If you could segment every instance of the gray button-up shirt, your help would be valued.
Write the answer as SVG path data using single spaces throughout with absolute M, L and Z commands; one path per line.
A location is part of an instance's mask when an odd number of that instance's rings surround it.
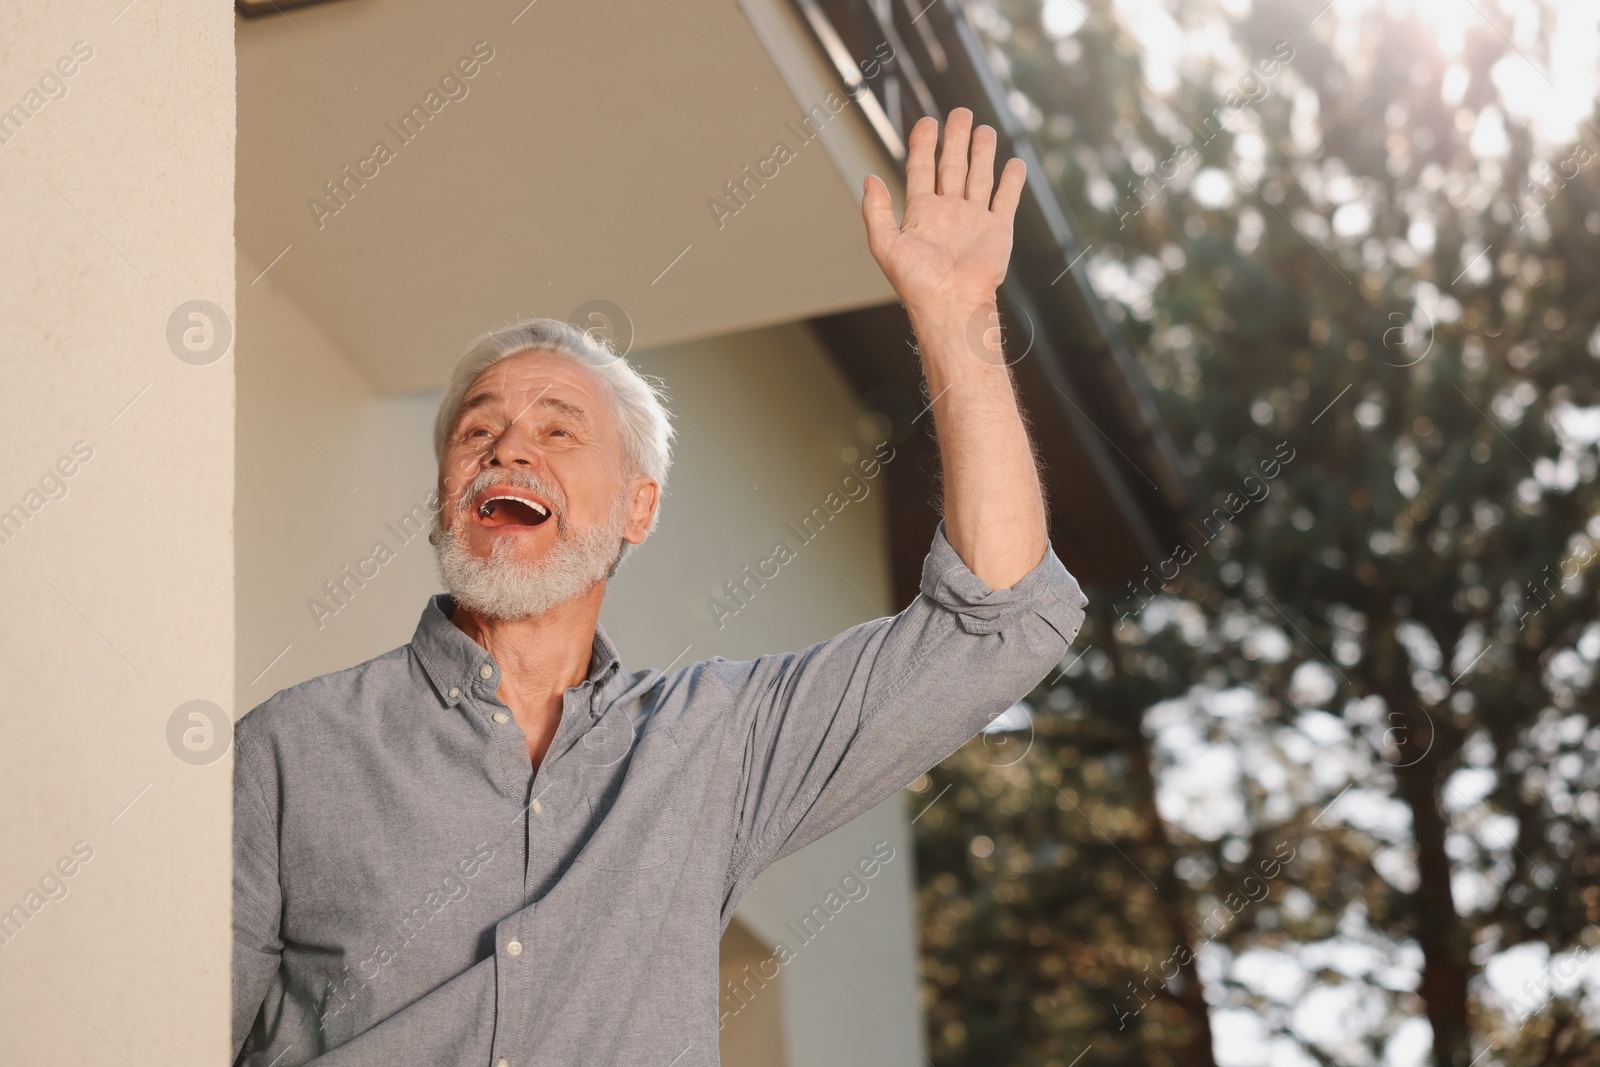
M 566 691 L 557 735 L 535 774 L 524 732 L 497 696 L 502 674 L 493 657 L 451 622 L 452 600 L 431 599 L 409 644 L 363 664 L 285 689 L 236 724 L 233 1031 L 237 1062 L 257 1066 L 444 1065 L 701 1067 L 718 1063 L 718 942 L 740 899 L 762 869 L 875 806 L 943 759 L 1039 682 L 1063 656 L 1083 621 L 1086 598 L 1052 550 L 1012 589 L 993 591 L 966 568 L 939 525 L 923 570 L 920 596 L 898 615 L 865 623 L 803 651 L 734 662 L 717 657 L 670 672 L 624 670 L 603 630 L 596 630 L 588 679 Z

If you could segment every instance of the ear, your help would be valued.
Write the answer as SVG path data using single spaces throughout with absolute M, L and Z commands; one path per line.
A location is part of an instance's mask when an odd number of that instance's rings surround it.
M 626 492 L 629 503 L 629 511 L 623 534 L 625 540 L 634 545 L 643 543 L 647 537 L 659 503 L 660 485 L 655 479 L 642 475 L 638 475 L 630 479 Z

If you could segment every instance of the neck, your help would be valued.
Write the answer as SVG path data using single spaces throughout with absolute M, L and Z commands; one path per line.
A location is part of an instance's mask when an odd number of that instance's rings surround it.
M 511 706 L 543 704 L 553 698 L 558 706 L 561 694 L 567 689 L 581 684 L 588 677 L 594 639 L 605 587 L 602 581 L 585 593 L 536 616 L 508 620 L 485 617 L 458 603 L 451 619 L 455 625 L 492 654 L 502 672 L 500 692 Z

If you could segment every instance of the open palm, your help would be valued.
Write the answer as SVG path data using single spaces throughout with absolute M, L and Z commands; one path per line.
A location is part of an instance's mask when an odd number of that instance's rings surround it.
M 938 121 L 927 116 L 917 122 L 909 135 L 906 169 L 906 203 L 903 221 L 896 225 L 889 190 L 875 175 L 866 178 L 863 209 L 870 251 L 902 301 L 912 310 L 940 307 L 975 307 L 995 302 L 997 289 L 1006 274 L 1012 245 L 1013 221 L 1025 179 L 1025 165 L 1015 157 L 1006 164 L 997 186 L 994 179 L 996 132 L 987 125 L 972 129 L 973 112 L 959 107 L 948 115 L 943 152 L 935 165 Z

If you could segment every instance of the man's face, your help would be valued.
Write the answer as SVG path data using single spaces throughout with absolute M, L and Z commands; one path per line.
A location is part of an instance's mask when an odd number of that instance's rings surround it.
M 624 477 L 620 440 L 606 387 L 593 371 L 564 355 L 528 351 L 499 361 L 472 382 L 449 434 L 440 473 L 440 535 L 458 565 L 482 572 L 471 561 L 492 562 L 506 580 L 534 581 L 538 572 L 567 573 L 564 592 L 582 575 L 592 575 L 598 562 L 602 578 L 625 541 L 642 543 L 656 504 L 658 485 L 646 476 Z M 536 595 L 529 606 L 544 603 Z

